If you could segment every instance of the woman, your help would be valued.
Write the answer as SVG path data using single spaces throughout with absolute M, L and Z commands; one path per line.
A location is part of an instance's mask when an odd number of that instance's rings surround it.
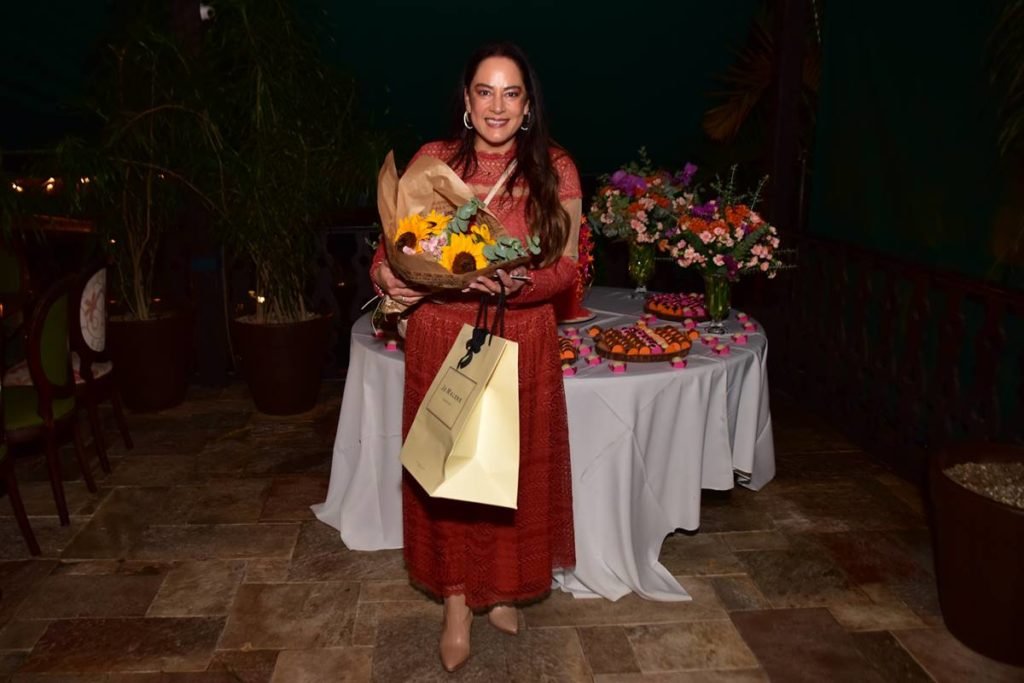
M 518 510 L 432 498 L 405 472 L 403 482 L 404 554 L 411 581 L 429 594 L 445 599 L 440 651 L 444 667 L 452 672 L 468 660 L 473 611 L 487 611 L 490 623 L 506 633 L 517 634 L 519 621 L 516 605 L 540 599 L 550 592 L 552 569 L 574 565 L 571 488 L 567 420 L 552 298 L 573 283 L 582 196 L 577 172 L 568 154 L 551 142 L 538 80 L 521 49 L 509 43 L 480 48 L 466 64 L 460 88 L 464 104 L 453 140 L 426 144 L 417 154 L 438 157 L 460 174 L 477 196 L 483 199 L 514 160 L 514 170 L 489 207 L 515 237 L 539 236 L 543 253 L 533 265 L 495 274 L 508 292 L 509 309 L 505 318 L 505 337 L 519 343 L 520 435 L 521 450 Z M 425 294 L 396 277 L 380 250 L 370 273 L 378 287 L 402 304 L 420 304 L 407 323 L 403 429 L 407 433 L 426 392 L 462 326 L 475 320 L 479 299 L 477 292 L 496 294 L 501 287 L 495 279 L 480 276 L 458 297 L 422 299 Z M 528 276 L 529 283 L 511 276 Z

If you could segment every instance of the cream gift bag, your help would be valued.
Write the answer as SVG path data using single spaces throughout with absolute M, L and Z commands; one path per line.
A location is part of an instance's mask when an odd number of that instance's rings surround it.
M 476 326 L 464 325 L 424 398 L 401 450 L 401 463 L 431 496 L 512 508 L 517 508 L 519 450 L 518 344 L 498 336 L 503 330 L 504 296 L 499 296 L 494 328 L 487 330 L 486 299 L 482 302 Z

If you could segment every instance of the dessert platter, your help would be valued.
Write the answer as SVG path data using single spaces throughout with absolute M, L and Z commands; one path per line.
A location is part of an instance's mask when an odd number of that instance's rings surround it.
M 610 360 L 634 362 L 668 362 L 681 359 L 689 353 L 693 342 L 700 336 L 696 330 L 685 330 L 673 325 L 652 327 L 642 320 L 634 324 L 605 329 L 595 326 L 589 328 L 586 333 L 593 338 L 595 351 L 598 355 Z
M 708 319 L 708 314 L 704 302 L 704 295 L 699 293 L 656 293 L 648 296 L 644 305 L 644 311 L 661 319 L 678 322 L 688 319 L 696 321 L 702 321 Z

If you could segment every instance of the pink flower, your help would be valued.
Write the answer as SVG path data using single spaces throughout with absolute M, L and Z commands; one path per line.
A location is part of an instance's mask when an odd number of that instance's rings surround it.
M 725 265 L 725 261 L 723 255 L 717 254 L 712 259 L 713 263 L 717 266 L 722 267 Z
M 768 271 L 769 267 L 769 263 L 767 262 L 762 262 L 760 265 L 760 270 L 763 271 Z

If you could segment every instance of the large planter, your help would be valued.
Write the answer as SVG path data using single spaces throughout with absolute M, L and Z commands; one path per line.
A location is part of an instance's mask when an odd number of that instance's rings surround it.
M 188 368 L 191 350 L 192 315 L 186 312 L 168 312 L 146 321 L 111 318 L 108 323 L 108 347 L 116 373 L 117 382 L 124 404 L 130 409 L 137 412 L 156 411 L 173 407 L 183 402 L 188 384 Z
M 290 415 L 308 411 L 315 406 L 319 393 L 321 378 L 329 343 L 331 316 L 318 316 L 302 322 L 279 324 L 258 324 L 245 319 L 232 319 L 231 328 L 236 352 L 240 359 L 242 372 L 247 382 L 257 409 L 261 412 L 273 415 Z
M 958 445 L 933 456 L 929 466 L 929 483 L 931 496 L 933 540 L 940 606 L 945 624 L 955 637 L 973 650 L 997 660 L 1016 665 L 1024 665 L 1024 511 L 971 491 L 946 475 L 943 470 L 958 463 L 973 462 L 1024 461 L 1024 449 L 1011 446 L 982 443 Z

